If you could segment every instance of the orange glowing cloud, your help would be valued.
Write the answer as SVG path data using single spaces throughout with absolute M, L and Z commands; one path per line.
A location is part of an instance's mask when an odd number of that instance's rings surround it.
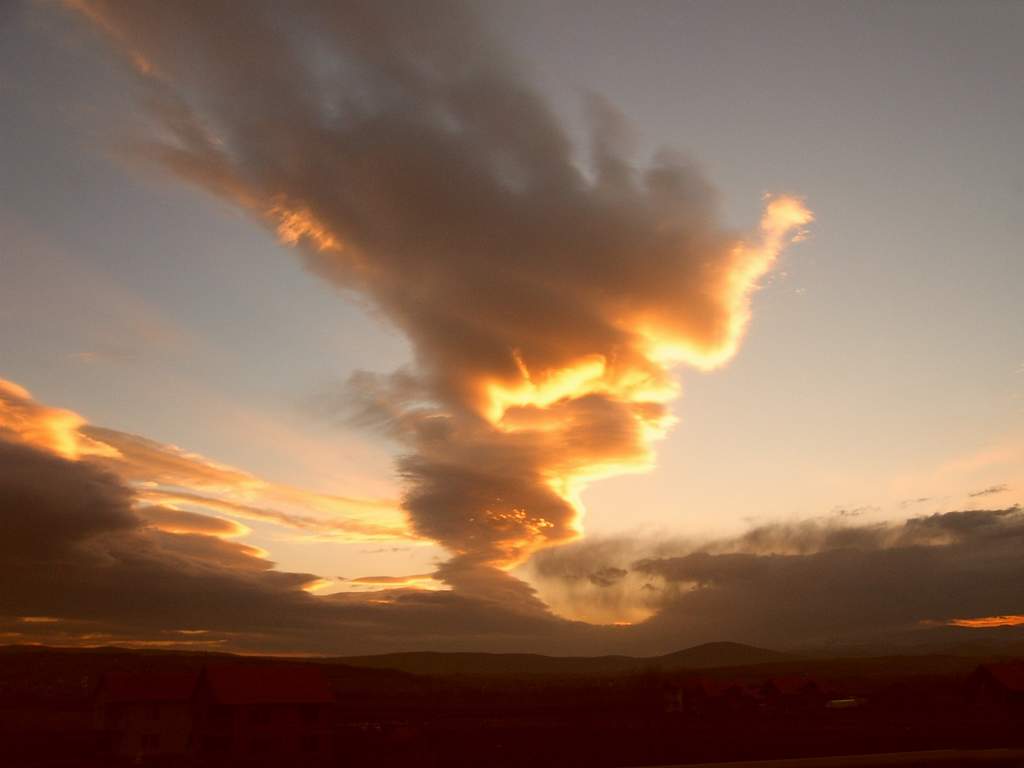
M 366 587 L 382 590 L 386 589 L 407 588 L 425 589 L 434 591 L 446 589 L 434 573 L 416 574 L 404 576 L 369 576 L 355 578 L 348 580 L 348 584 L 357 587 Z
M 721 366 L 734 357 L 751 318 L 750 300 L 760 281 L 774 266 L 785 247 L 806 237 L 805 227 L 813 220 L 813 214 L 800 199 L 790 196 L 769 197 L 759 224 L 757 236 L 750 241 L 737 244 L 733 249 L 720 274 L 716 277 L 717 301 L 724 310 L 725 330 L 711 343 L 695 340 L 687 330 L 673 325 L 671 319 L 641 316 L 635 319 L 637 329 L 645 338 L 646 354 L 658 364 L 669 366 L 685 362 L 705 371 Z
M 119 456 L 117 449 L 100 441 L 93 440 L 79 430 L 87 423 L 82 417 L 71 411 L 44 406 L 33 400 L 29 392 L 15 383 L 0 379 L 0 436 L 7 435 L 17 440 L 69 459 L 75 460 L 88 456 L 102 456 L 114 459 Z
M 676 420 L 665 406 L 679 395 L 679 385 L 668 371 L 677 364 L 688 363 L 704 369 L 722 365 L 734 355 L 750 319 L 750 299 L 761 278 L 772 268 L 784 246 L 802 237 L 813 216 L 800 200 L 788 196 L 769 199 L 756 238 L 733 247 L 726 268 L 717 283 L 720 294 L 716 300 L 725 307 L 726 331 L 712 343 L 704 341 L 695 347 L 692 332 L 684 326 L 675 327 L 668 321 L 658 324 L 649 313 L 620 318 L 616 323 L 627 338 L 635 339 L 634 351 L 611 364 L 608 356 L 594 353 L 533 373 L 518 350 L 511 353 L 519 376 L 481 381 L 477 394 L 479 413 L 500 433 L 527 435 L 537 446 L 537 453 L 550 454 L 539 470 L 544 482 L 576 512 L 568 527 L 579 533 L 583 511 L 579 496 L 588 483 L 605 477 L 650 469 L 654 460 L 652 442 L 664 436 Z M 580 424 L 569 404 L 597 396 L 624 408 L 634 437 L 613 446 L 594 433 L 589 446 L 572 439 Z M 501 565 L 511 567 L 547 538 L 545 530 L 555 526 L 550 520 L 532 517 L 522 508 L 497 512 L 486 509 L 481 513 L 497 527 L 514 518 L 522 539 L 515 555 Z
M 319 251 L 342 251 L 340 243 L 327 227 L 322 224 L 307 208 L 291 209 L 283 202 L 278 202 L 269 208 L 267 215 L 272 222 L 276 222 L 276 232 L 281 242 L 290 245 L 294 245 L 304 241 L 308 241 Z
M 0 437 L 29 445 L 75 461 L 88 461 L 101 466 L 134 487 L 139 513 L 153 528 L 174 533 L 199 533 L 226 538 L 248 535 L 250 529 L 233 518 L 261 521 L 338 541 L 367 541 L 411 538 L 397 505 L 384 500 L 345 498 L 273 483 L 236 468 L 221 464 L 173 446 L 90 424 L 77 413 L 40 404 L 22 386 L 0 379 Z
M 144 506 L 137 510 L 138 514 L 149 526 L 168 533 L 208 535 L 226 539 L 244 536 L 251 532 L 249 528 L 234 520 L 204 514 L 194 513 L 168 506 Z
M 947 625 L 952 626 L 975 629 L 984 629 L 1002 627 L 1024 626 L 1024 615 L 1002 615 L 998 616 L 993 616 L 976 618 L 952 619 L 946 622 Z

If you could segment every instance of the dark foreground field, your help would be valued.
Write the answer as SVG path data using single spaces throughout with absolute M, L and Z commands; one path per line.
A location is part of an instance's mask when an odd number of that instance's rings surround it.
M 733 648 L 724 649 L 729 661 L 751 661 L 719 668 L 707 651 L 657 659 L 562 660 L 531 657 L 400 655 L 389 659 L 290 660 L 131 651 L 12 648 L 0 650 L 0 766 L 211 766 L 215 765 L 434 766 L 647 766 L 769 760 L 762 766 L 1024 765 L 1023 751 L 995 752 L 989 750 L 1024 750 L 1024 709 L 1011 677 L 990 670 L 1017 669 L 1014 662 L 953 656 L 925 656 L 805 660 Z M 203 681 L 224 666 L 234 670 L 241 688 L 214 705 L 202 702 Z M 330 703 L 304 704 L 270 681 L 321 678 Z M 139 702 L 111 696 L 111 680 L 127 681 Z M 208 706 L 200 728 L 198 706 Z

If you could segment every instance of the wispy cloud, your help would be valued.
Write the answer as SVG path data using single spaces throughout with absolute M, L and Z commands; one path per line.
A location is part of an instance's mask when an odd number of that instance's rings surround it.
M 1011 489 L 1007 484 L 997 484 L 978 491 L 970 492 L 966 495 L 970 498 L 974 498 L 1000 494 L 1007 492 Z
M 384 500 L 351 498 L 318 493 L 283 484 L 274 483 L 237 468 L 225 465 L 180 448 L 136 435 L 92 425 L 76 412 L 40 404 L 23 387 L 0 379 L 0 434 L 69 459 L 87 461 L 107 470 L 133 486 L 137 501 L 184 513 L 189 509 L 273 524 L 338 541 L 413 539 L 397 503 Z
M 1002 627 L 1024 626 L 1024 615 L 1002 615 L 1000 616 L 995 616 L 968 618 L 952 619 L 945 622 L 947 625 L 974 629 L 988 629 Z

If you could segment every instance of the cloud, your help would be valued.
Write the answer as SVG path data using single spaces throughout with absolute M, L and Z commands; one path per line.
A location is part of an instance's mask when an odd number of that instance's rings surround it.
M 1024 626 L 1024 615 L 1003 615 L 1001 616 L 979 617 L 969 618 L 951 619 L 944 623 L 952 626 L 963 627 L 974 629 L 985 629 L 1001 627 L 1005 627 Z
M 72 3 L 124 52 L 144 83 L 156 130 L 136 151 L 181 178 L 243 207 L 298 250 L 307 266 L 324 279 L 365 299 L 412 341 L 414 363 L 394 376 L 357 376 L 347 391 L 403 446 L 398 468 L 407 485 L 403 504 L 415 534 L 441 543 L 454 557 L 442 573 L 453 587 L 511 589 L 508 579 L 485 569 L 508 569 L 542 548 L 571 541 L 582 532 L 581 489 L 596 478 L 650 467 L 656 441 L 674 422 L 667 405 L 679 394 L 671 369 L 681 362 L 709 370 L 733 356 L 750 320 L 750 294 L 812 215 L 794 198 L 770 198 L 756 232 L 743 237 L 720 224 L 712 190 L 695 169 L 669 149 L 638 165 L 628 153 L 628 130 L 622 116 L 596 96 L 589 101 L 590 160 L 580 163 L 566 129 L 466 4 L 439 1 L 426 16 L 413 2 L 249 2 L 242 22 L 231 4 L 76 0 Z
M 669 555 L 688 550 L 697 545 L 678 538 L 662 537 L 655 539 L 621 536 L 615 537 L 590 536 L 563 546 L 542 550 L 517 571 L 537 588 L 539 597 L 559 615 L 598 624 L 637 623 L 648 619 L 657 611 L 661 601 L 661 586 L 653 584 L 651 578 L 633 570 L 632 565 L 637 560 L 658 553 Z
M 1004 493 L 1010 490 L 1009 486 L 1005 484 L 997 484 L 978 491 L 967 493 L 968 497 L 974 498 Z
M 374 585 L 408 585 L 432 580 L 434 577 L 432 573 L 403 576 L 370 576 L 354 578 L 350 580 L 352 583 Z
M 730 639 L 788 647 L 984 617 L 1019 617 L 1024 574 L 1019 555 L 1024 526 L 1019 508 L 932 515 L 896 524 L 854 525 L 855 517 L 758 527 L 728 541 L 577 540 L 582 528 L 581 490 L 594 479 L 651 466 L 654 442 L 672 426 L 677 364 L 709 369 L 728 363 L 743 339 L 757 285 L 812 216 L 797 199 L 770 198 L 758 227 L 745 236 L 722 226 L 711 187 L 692 166 L 668 149 L 639 162 L 629 154 L 625 119 L 597 96 L 588 100 L 589 153 L 581 160 L 565 128 L 466 5 L 436 2 L 427 17 L 411 2 L 250 1 L 242 18 L 230 3 L 68 0 L 122 51 L 140 77 L 155 129 L 133 148 L 137 155 L 245 210 L 296 251 L 310 271 L 369 304 L 410 339 L 414 359 L 401 372 L 355 375 L 341 393 L 352 417 L 396 440 L 411 535 L 437 541 L 453 555 L 432 574 L 450 590 L 412 589 L 406 583 L 365 594 L 309 595 L 315 574 L 277 572 L 264 554 L 190 518 L 195 509 L 287 526 L 305 535 L 377 538 L 404 530 L 382 505 L 287 488 L 148 439 L 87 424 L 75 414 L 41 406 L 13 384 L 3 391 L 5 443 L 19 472 L 0 476 L 7 549 L 0 549 L 0 609 L 14 631 L 42 637 L 129 638 L 142 643 L 202 642 L 240 649 L 346 652 L 419 648 L 658 653 L 705 640 Z M 632 627 L 595 626 L 560 618 L 548 606 L 590 606 L 592 621 L 634 621 Z M 507 571 L 516 566 L 532 572 L 536 589 Z
M 249 532 L 246 527 L 235 521 L 204 514 L 199 514 L 183 510 L 156 506 L 144 506 L 137 509 L 137 513 L 140 518 L 157 529 L 172 533 L 193 533 L 230 538 L 244 535 Z
M 441 570 L 460 591 L 421 596 L 440 585 L 428 575 L 359 578 L 359 585 L 379 589 L 321 597 L 311 594 L 324 583 L 316 574 L 278 571 L 266 552 L 236 539 L 248 531 L 239 521 L 204 513 L 215 510 L 233 518 L 269 521 L 320 537 L 394 538 L 390 531 L 362 529 L 347 519 L 285 515 L 230 500 L 234 498 L 268 498 L 308 504 L 318 511 L 335 511 L 349 501 L 271 483 L 172 446 L 87 424 L 79 414 L 39 404 L 25 388 L 0 380 L 0 636 L 14 642 L 42 642 L 78 645 L 116 644 L 143 647 L 215 648 L 259 652 L 355 653 L 416 648 L 517 649 L 549 650 L 563 643 L 590 647 L 591 628 L 555 617 L 526 584 L 500 571 L 449 562 Z M 366 511 L 377 511 L 376 502 L 363 502 Z
M 574 634 L 582 636 L 587 630 L 529 606 L 448 593 L 430 597 L 418 589 L 395 588 L 358 595 L 314 596 L 305 591 L 320 580 L 314 574 L 277 571 L 262 551 L 222 537 L 233 532 L 223 520 L 147 506 L 135 508 L 133 488 L 92 462 L 71 460 L 30 445 L 0 439 L 0 632 L 11 641 L 62 643 L 79 645 L 118 644 L 145 647 L 211 647 L 245 651 L 331 653 L 447 647 L 511 649 L 521 645 L 539 649 Z
M 588 575 L 588 580 L 593 584 L 600 587 L 608 587 L 613 585 L 620 581 L 628 575 L 628 570 L 609 566 L 606 566 Z
M 23 447 L 4 441 L 0 445 L 0 506 L 5 512 L 0 523 L 3 527 L 0 539 L 5 559 L 28 560 L 60 553 L 79 542 L 100 533 L 130 529 L 136 525 L 136 519 L 131 510 L 131 495 L 110 478 L 81 463 L 74 463 L 29 447 Z
M 0 378 L 0 438 L 31 445 L 65 458 L 90 462 L 132 486 L 137 500 L 162 508 L 164 519 L 176 512 L 180 523 L 188 516 L 202 513 L 224 514 L 236 518 L 266 522 L 300 531 L 306 536 L 343 541 L 413 539 L 395 502 L 327 495 L 272 482 L 190 452 L 137 435 L 89 424 L 79 413 L 38 403 L 25 388 Z M 234 531 L 246 530 L 236 522 Z
M 113 457 L 118 455 L 116 448 L 93 439 L 79 430 L 86 424 L 85 419 L 71 411 L 46 406 L 34 400 L 27 390 L 11 381 L 0 379 L 0 439 L 17 440 L 71 459 L 76 459 L 85 456 L 104 456 Z
M 932 497 L 917 497 L 902 500 L 899 505 L 901 509 L 914 505 L 925 503 L 932 501 Z
M 278 571 L 264 552 L 231 538 L 238 532 L 229 520 L 138 503 L 135 488 L 90 459 L 73 460 L 24 442 L 0 439 L 0 633 L 13 641 L 336 654 L 408 649 L 523 651 L 589 654 L 614 652 L 661 653 L 703 641 L 725 638 L 785 648 L 889 636 L 930 627 L 984 628 L 1013 625 L 1022 612 L 1024 515 L 1020 508 L 957 512 L 913 518 L 901 524 L 855 525 L 843 518 L 763 526 L 731 539 L 697 543 L 666 538 L 585 540 L 539 552 L 531 563 L 540 592 L 507 572 L 458 557 L 440 565 L 434 574 L 364 577 L 354 581 L 373 590 L 320 596 L 308 593 L 321 581 L 315 574 Z M 549 607 L 558 588 L 589 607 L 594 621 L 633 623 L 633 627 L 598 626 L 558 617 Z M 427 577 L 448 583 L 450 590 L 423 589 Z
M 567 594 L 585 606 L 595 591 L 606 595 L 606 588 L 593 584 L 588 575 L 600 571 L 597 563 L 629 572 L 618 582 L 624 589 L 603 598 L 623 615 L 642 607 L 651 617 L 637 626 L 631 640 L 639 647 L 669 650 L 672 645 L 728 639 L 782 647 L 795 647 L 884 638 L 938 624 L 965 626 L 964 618 L 1022 615 L 1024 588 L 1024 564 L 1019 555 L 1024 538 L 1024 512 L 1018 507 L 999 510 L 963 511 L 912 518 L 904 522 L 861 525 L 835 519 L 760 526 L 736 538 L 704 542 L 657 542 L 626 538 L 596 542 L 592 549 L 587 541 L 538 554 L 534 568 L 541 596 L 555 604 Z M 645 548 L 652 552 L 637 558 Z
M 271 571 L 271 563 L 256 555 L 251 548 L 207 535 L 167 533 L 151 525 L 155 512 L 139 516 L 132 510 L 133 492 L 114 476 L 87 462 L 75 462 L 26 445 L 0 441 L 0 558 L 4 562 L 0 572 L 0 609 L 7 614 L 142 624 L 160 628 L 188 626 L 196 622 L 218 627 L 230 620 L 232 599 L 287 592 L 316 578 L 308 574 L 288 574 Z M 224 601 L 211 611 L 210 603 Z
M 324 540 L 363 540 L 409 538 L 407 531 L 393 523 L 389 524 L 357 519 L 322 518 L 299 514 L 294 514 L 185 491 L 144 488 L 140 490 L 140 497 L 147 501 L 171 503 L 193 504 L 212 511 L 219 511 L 244 519 L 269 522 L 310 532 L 310 537 Z M 301 505 L 304 501 L 312 507 L 318 495 L 302 492 L 296 493 L 288 492 L 287 496 L 295 496 L 294 502 Z M 337 504 L 359 507 L 360 501 L 334 497 Z M 363 503 L 370 508 L 376 505 L 367 502 Z

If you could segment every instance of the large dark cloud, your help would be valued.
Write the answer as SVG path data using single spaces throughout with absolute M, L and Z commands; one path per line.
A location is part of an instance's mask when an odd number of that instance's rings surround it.
M 908 519 L 904 522 L 857 526 L 841 521 L 769 525 L 756 528 L 737 538 L 699 544 L 618 539 L 580 543 L 538 554 L 532 567 L 543 592 L 557 602 L 560 590 L 583 603 L 592 599 L 594 590 L 620 612 L 640 604 L 654 615 L 636 627 L 631 640 L 639 647 L 668 650 L 674 645 L 728 639 L 785 647 L 877 641 L 957 619 L 1024 614 L 1024 511 L 1017 507 L 1002 510 L 962 511 Z M 611 569 L 626 571 L 614 583 L 626 587 L 609 595 L 609 587 L 599 577 Z M 646 548 L 660 550 L 655 556 L 637 556 Z
M 51 454 L 0 439 L 0 506 L 5 512 L 0 518 L 0 556 L 7 562 L 27 561 L 31 562 L 50 557 L 60 557 L 70 549 L 98 534 L 132 529 L 138 523 L 131 510 L 131 494 L 113 478 L 87 465 L 68 461 Z
M 0 595 L 0 609 L 12 616 L 48 616 L 149 628 L 251 628 L 260 623 L 270 627 L 277 596 L 290 595 L 317 577 L 307 574 L 290 574 L 271 570 L 272 563 L 255 556 L 250 548 L 205 535 L 168 533 L 151 527 L 132 510 L 133 494 L 120 480 L 89 463 L 71 461 L 25 445 L 0 441 Z
M 731 357 L 747 323 L 749 293 L 808 214 L 794 199 L 775 200 L 752 244 L 721 226 L 710 187 L 688 164 L 666 150 L 639 168 L 625 152 L 623 119 L 598 97 L 590 100 L 590 156 L 581 158 L 556 114 L 517 70 L 469 4 L 445 1 L 432 3 L 319 0 L 230 2 L 226 0 L 74 0 L 77 7 L 125 51 L 144 81 L 157 128 L 138 150 L 152 161 L 251 212 L 299 248 L 309 269 L 367 301 L 411 340 L 415 361 L 399 378 L 362 377 L 353 385 L 381 411 L 406 453 L 398 467 L 407 484 L 405 503 L 415 533 L 439 542 L 455 555 L 445 575 L 473 585 L 506 583 L 498 575 L 478 572 L 519 562 L 537 548 L 573 539 L 580 529 L 579 488 L 594 477 L 643 466 L 651 460 L 650 441 L 672 422 L 666 406 L 678 390 L 668 368 L 682 361 L 709 368 Z

